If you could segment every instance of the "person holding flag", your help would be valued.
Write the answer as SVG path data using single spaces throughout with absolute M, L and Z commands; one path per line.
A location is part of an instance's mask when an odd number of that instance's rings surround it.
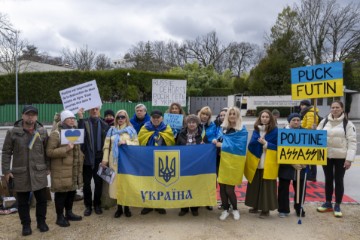
M 151 113 L 150 121 L 145 123 L 141 128 L 138 135 L 139 144 L 143 146 L 171 146 L 175 145 L 175 141 L 173 133 L 171 128 L 169 125 L 165 125 L 163 121 L 163 116 L 161 110 L 153 110 Z M 141 212 L 142 215 L 145 215 L 149 213 L 153 210 L 152 208 L 143 208 Z M 155 209 L 159 214 L 166 214 L 166 209 Z
M 230 107 L 226 113 L 225 118 L 221 126 L 222 130 L 220 133 L 219 141 L 215 139 L 212 141 L 217 147 L 221 148 L 218 180 L 220 187 L 220 194 L 222 203 L 224 210 L 219 218 L 222 221 L 226 219 L 229 215 L 229 200 L 233 208 L 232 212 L 234 220 L 240 220 L 240 214 L 237 208 L 237 198 L 235 192 L 235 185 L 241 184 L 243 176 L 245 163 L 246 148 L 248 133 L 242 122 L 240 111 L 237 107 Z
M 252 207 L 249 211 L 251 213 L 257 213 L 261 209 L 260 218 L 265 218 L 269 216 L 270 210 L 274 210 L 278 208 L 277 197 L 277 180 L 278 174 L 277 151 L 277 141 L 278 129 L 274 118 L 272 114 L 269 110 L 266 109 L 261 111 L 254 125 L 254 129 L 253 134 L 248 145 L 248 149 L 246 157 L 245 169 L 244 173 L 248 181 L 245 201 L 245 205 Z

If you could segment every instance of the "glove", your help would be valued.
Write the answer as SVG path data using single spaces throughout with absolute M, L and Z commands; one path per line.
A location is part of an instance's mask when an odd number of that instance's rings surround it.
M 302 168 L 302 166 L 298 164 L 293 164 L 292 167 L 296 170 L 301 170 Z

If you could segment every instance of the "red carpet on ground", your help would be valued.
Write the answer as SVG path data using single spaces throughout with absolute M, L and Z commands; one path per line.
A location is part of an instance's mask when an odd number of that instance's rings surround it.
M 305 201 L 308 202 L 321 202 L 325 201 L 325 193 L 324 182 L 314 182 L 308 181 L 307 184 L 306 197 Z M 246 201 L 245 200 L 247 181 L 243 181 L 243 183 L 235 188 L 236 196 L 237 194 L 238 201 L 242 202 Z M 356 203 L 356 201 L 350 197 L 344 194 L 343 199 L 343 203 Z M 292 186 L 290 188 L 290 201 L 293 201 L 294 193 Z M 217 195 L 217 199 L 220 200 L 219 187 L 218 188 Z M 335 199 L 333 195 L 333 200 Z

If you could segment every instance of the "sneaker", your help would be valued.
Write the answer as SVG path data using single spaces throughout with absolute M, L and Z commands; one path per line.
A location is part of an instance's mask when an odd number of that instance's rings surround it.
M 330 202 L 326 202 L 324 203 L 319 207 L 317 209 L 318 212 L 332 212 L 333 210 L 332 204 Z
M 341 218 L 342 217 L 342 213 L 340 207 L 340 205 L 339 204 L 335 204 L 334 211 L 334 216 L 338 218 Z
M 232 212 L 234 220 L 239 220 L 240 218 L 240 214 L 239 210 L 233 210 Z
M 284 218 L 290 215 L 288 214 L 290 213 L 279 212 L 278 215 L 280 218 Z
M 219 218 L 222 222 L 223 221 L 229 216 L 229 214 L 228 210 L 224 210 Z

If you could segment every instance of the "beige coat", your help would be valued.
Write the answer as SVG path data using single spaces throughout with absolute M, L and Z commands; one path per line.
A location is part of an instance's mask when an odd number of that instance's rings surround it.
M 115 137 L 115 135 L 111 134 L 115 127 L 111 127 L 108 131 L 108 133 L 105 139 L 105 141 L 103 151 L 104 152 L 102 161 L 107 162 L 110 168 L 111 167 L 116 173 L 118 169 L 118 165 L 117 162 L 118 160 L 113 158 L 113 153 L 112 148 L 114 144 L 118 144 L 119 143 L 114 143 Z M 120 135 L 120 141 L 126 141 L 127 146 L 128 145 L 139 145 L 138 139 L 137 136 L 135 138 L 131 139 L 129 134 L 128 133 L 124 133 Z M 115 199 L 117 199 L 117 184 L 116 175 L 115 178 L 113 182 L 109 187 L 109 192 L 110 198 Z M 120 127 L 120 129 L 126 128 L 125 124 Z
M 54 192 L 62 192 L 73 191 L 79 188 L 83 185 L 83 178 L 82 173 L 84 156 L 80 149 L 80 145 L 74 145 L 74 148 L 72 150 L 66 151 L 67 145 L 61 145 L 61 137 L 60 132 L 62 128 L 60 123 L 57 124 L 57 129 L 51 132 L 49 140 L 47 146 L 46 151 L 47 155 L 50 159 L 51 183 L 51 190 Z

